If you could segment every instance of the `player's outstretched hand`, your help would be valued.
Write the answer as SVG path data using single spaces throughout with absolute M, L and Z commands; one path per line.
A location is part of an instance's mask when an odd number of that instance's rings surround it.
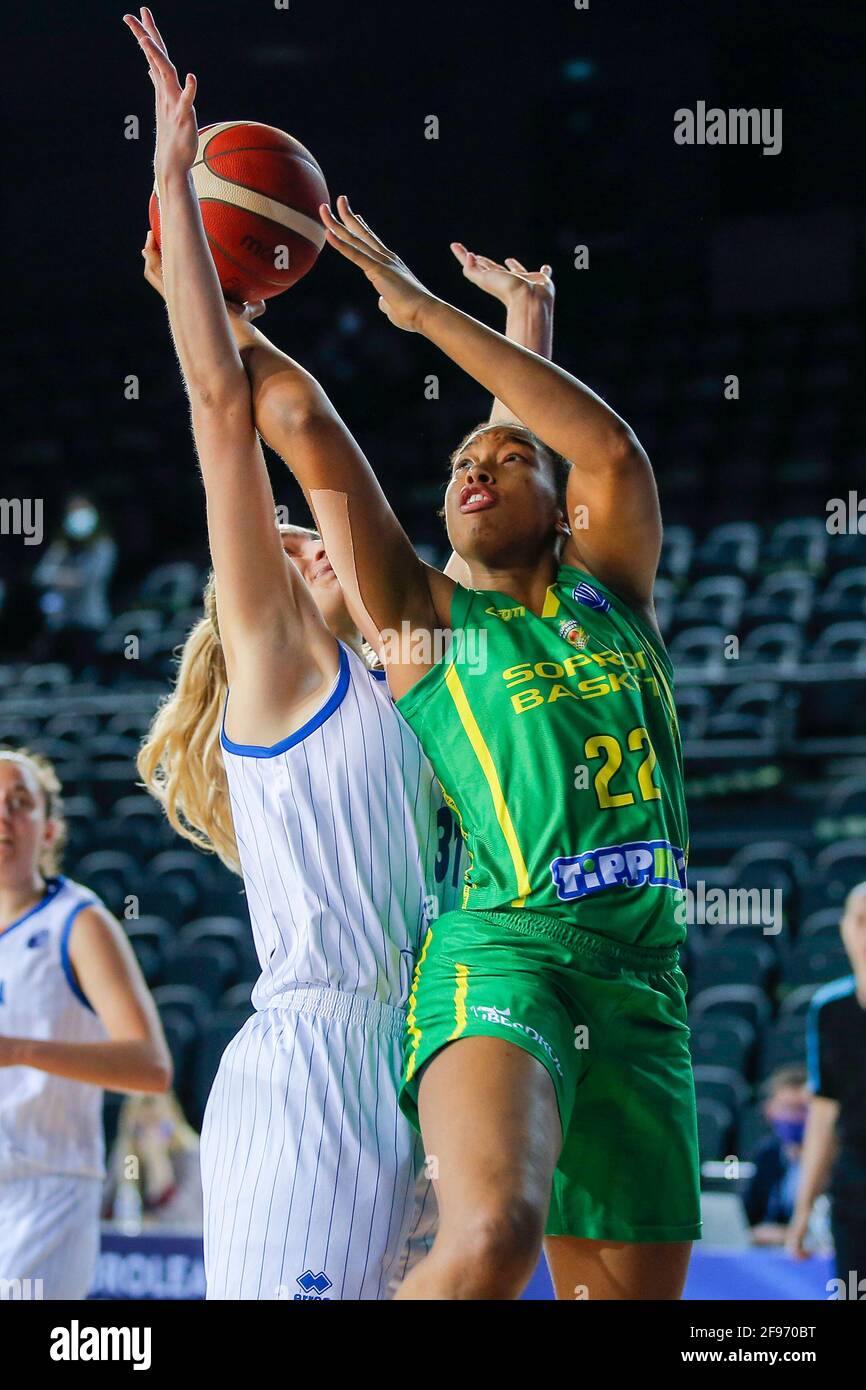
M 149 75 L 156 91 L 156 116 L 157 136 L 154 164 L 158 184 L 171 174 L 186 174 L 194 163 L 197 151 L 198 135 L 194 104 L 197 83 L 193 74 L 187 74 L 184 86 L 180 86 L 176 69 L 170 61 L 166 47 L 149 9 L 142 6 L 140 20 L 129 14 L 124 16 L 124 21 L 134 34 L 148 61 Z
M 164 300 L 165 294 L 161 255 L 153 231 L 149 230 L 141 253 L 144 261 L 144 278 Z M 266 307 L 264 301 L 250 302 L 242 304 L 227 299 L 226 303 L 228 310 L 242 320 L 251 321 L 264 313 Z
M 451 250 L 462 267 L 464 276 L 474 284 L 507 306 L 515 298 L 528 293 L 541 296 L 553 301 L 555 293 L 551 265 L 545 264 L 536 272 L 529 271 L 515 258 L 507 258 L 503 264 L 469 251 L 461 242 L 451 242 Z
M 419 320 L 424 307 L 434 301 L 434 296 L 421 284 L 397 255 L 386 247 L 361 217 L 353 212 L 345 195 L 337 198 L 338 219 L 327 204 L 321 204 L 320 212 L 329 244 L 360 268 L 379 294 L 379 307 L 396 327 L 409 331 L 419 331 Z

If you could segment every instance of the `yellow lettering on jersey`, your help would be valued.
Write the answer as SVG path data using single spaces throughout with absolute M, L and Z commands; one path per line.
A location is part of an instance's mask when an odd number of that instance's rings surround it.
M 610 675 L 611 691 L 615 692 L 622 688 L 639 691 L 639 684 L 635 675 L 631 671 L 626 671 L 619 675 L 612 671 Z
M 511 700 L 516 713 L 520 714 L 526 710 L 545 703 L 544 697 L 536 687 L 511 696 Z
M 531 664 L 526 663 L 506 669 L 502 674 L 503 679 L 510 685 L 532 679 L 533 675 L 533 670 Z
M 536 678 L 557 683 L 549 692 L 543 692 L 535 686 L 511 696 L 514 709 L 518 714 L 573 693 L 558 683 L 561 678 L 573 678 L 582 668 L 595 665 L 624 667 L 620 672 L 609 670 L 606 674 L 587 678 L 577 683 L 577 687 L 582 693 L 581 698 L 592 698 L 624 689 L 639 692 L 642 685 L 648 687 L 653 696 L 659 699 L 661 692 L 655 674 L 638 674 L 647 670 L 647 661 L 643 651 L 625 653 L 608 649 L 593 653 L 581 652 L 570 653 L 562 662 L 553 661 L 525 662 L 503 670 L 502 677 L 510 689 Z M 661 671 L 656 667 L 657 674 L 665 681 Z M 671 698 L 665 682 L 665 693 Z
M 499 609 L 494 606 L 490 606 L 484 610 L 486 614 L 499 617 L 505 621 L 509 621 L 513 618 L 517 618 L 525 616 L 526 610 L 524 606 L 520 606 L 507 609 Z
M 591 698 L 604 695 L 610 692 L 610 686 L 607 678 L 603 676 L 599 676 L 586 679 L 579 682 L 578 687 L 583 693 L 583 698 Z
M 563 662 L 566 676 L 573 676 L 579 668 L 592 663 L 593 658 L 588 654 L 584 652 L 578 652 L 568 658 Z

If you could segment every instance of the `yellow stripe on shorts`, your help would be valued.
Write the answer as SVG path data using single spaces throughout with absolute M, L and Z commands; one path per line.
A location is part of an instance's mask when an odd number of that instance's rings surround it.
M 447 1041 L 451 1041 L 459 1038 L 465 1029 L 467 1021 L 466 999 L 468 991 L 469 969 L 467 965 L 455 962 L 455 989 L 454 996 L 455 1026 Z
M 407 1060 L 405 1079 L 407 1083 L 411 1079 L 417 1066 L 417 1055 L 421 1040 L 422 1032 L 417 1026 L 417 1022 L 415 1010 L 417 1001 L 417 991 L 421 969 L 424 963 L 433 935 L 433 930 L 430 926 L 425 937 L 421 952 L 414 971 L 412 986 L 408 1001 L 407 1018 L 407 1031 L 411 1040 L 411 1049 Z
M 512 819 L 505 800 L 498 774 L 489 749 L 484 739 L 455 667 L 451 665 L 445 675 L 445 683 L 489 786 L 496 817 L 510 853 L 517 881 L 517 896 L 511 906 L 521 907 L 532 890 L 528 872 Z

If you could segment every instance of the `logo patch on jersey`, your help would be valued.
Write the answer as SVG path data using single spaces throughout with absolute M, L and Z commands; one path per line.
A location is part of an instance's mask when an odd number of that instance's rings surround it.
M 33 934 L 27 941 L 27 947 L 31 949 L 37 948 L 43 945 L 48 941 L 50 934 L 46 928 Z
M 322 1298 L 326 1291 L 332 1287 L 332 1282 L 322 1270 L 315 1274 L 308 1268 L 296 1281 L 304 1292 L 293 1296 L 296 1300 L 330 1301 Z
M 510 608 L 498 608 L 494 606 L 489 606 L 484 610 L 486 614 L 498 617 L 507 622 L 514 618 L 524 617 L 526 613 L 525 606 L 517 606 Z
M 585 582 L 580 582 L 572 591 L 572 598 L 583 605 L 600 612 L 608 612 L 611 607 L 611 602 L 597 590 Z
M 576 620 L 571 619 L 561 623 L 559 629 L 559 635 L 573 646 L 579 649 L 585 648 L 588 642 L 588 635 L 585 630 Z
M 654 840 L 615 845 L 586 851 L 575 856 L 556 858 L 550 865 L 554 885 L 561 900 L 572 901 L 615 886 L 635 887 L 645 885 L 686 889 L 685 857 L 683 850 L 664 840 Z

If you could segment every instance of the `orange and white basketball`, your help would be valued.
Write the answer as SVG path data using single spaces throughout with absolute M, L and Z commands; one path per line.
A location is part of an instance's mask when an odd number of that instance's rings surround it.
M 208 125 L 199 132 L 198 152 L 191 173 L 200 204 L 206 234 L 224 293 L 237 302 L 265 300 L 283 292 L 309 272 L 326 240 L 317 207 L 329 197 L 322 169 L 311 153 L 291 135 L 268 125 L 237 121 Z M 158 244 L 160 240 L 159 202 L 155 188 L 150 201 L 150 222 Z

